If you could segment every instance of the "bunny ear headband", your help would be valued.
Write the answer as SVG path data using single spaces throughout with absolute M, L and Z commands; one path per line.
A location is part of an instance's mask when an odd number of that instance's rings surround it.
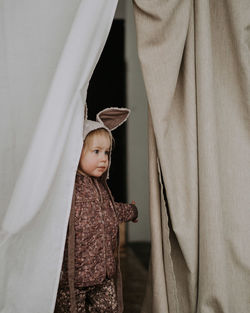
M 84 141 L 87 135 L 92 131 L 102 128 L 106 129 L 110 134 L 112 138 L 111 131 L 115 129 L 121 125 L 128 119 L 130 112 L 130 110 L 126 108 L 106 108 L 98 113 L 96 117 L 96 121 L 85 119 L 83 131 L 83 141 Z M 103 179 L 107 179 L 109 176 L 109 167 L 107 171 L 103 176 Z M 109 166 L 110 168 L 111 161 L 111 157 L 109 160 Z M 85 109 L 85 117 L 87 114 L 87 109 Z
M 115 129 L 121 125 L 128 119 L 130 112 L 130 110 L 126 108 L 115 108 L 111 107 L 113 108 L 107 108 L 99 112 L 96 117 L 96 121 L 86 120 L 85 121 L 83 133 L 83 139 L 85 139 L 89 132 L 101 128 L 103 128 L 110 132 Z
M 130 112 L 130 110 L 125 108 L 107 108 L 98 113 L 96 119 L 99 123 L 102 123 L 111 131 L 115 129 L 121 125 L 126 121 L 129 116 Z

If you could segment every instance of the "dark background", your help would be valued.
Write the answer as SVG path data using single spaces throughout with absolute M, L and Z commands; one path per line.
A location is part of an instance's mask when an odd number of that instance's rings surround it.
M 89 86 L 87 98 L 88 114 L 88 119 L 92 120 L 96 120 L 96 114 L 105 108 L 110 107 L 126 107 L 126 82 L 124 48 L 124 20 L 114 20 L 107 40 L 104 49 L 92 76 Z M 126 202 L 126 123 L 112 132 L 115 142 L 113 146 L 111 161 L 110 178 L 108 181 L 109 186 L 116 201 Z

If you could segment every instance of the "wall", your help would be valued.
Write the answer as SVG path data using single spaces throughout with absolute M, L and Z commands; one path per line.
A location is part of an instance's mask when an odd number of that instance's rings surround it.
M 132 1 L 120 0 L 117 10 L 116 18 L 125 18 L 125 49 L 127 72 L 127 106 L 131 109 L 132 113 L 127 124 L 127 141 L 128 145 L 127 150 L 127 162 L 128 170 L 127 174 L 128 192 L 128 201 L 135 200 L 139 210 L 139 221 L 137 224 L 131 223 L 128 224 L 128 241 L 150 241 L 149 220 L 149 206 L 148 183 L 148 150 L 147 127 L 147 102 L 146 95 L 139 62 L 137 54 L 136 35 L 133 12 Z
M 126 18 L 125 13 L 126 15 L 125 11 L 126 11 L 125 7 L 126 1 L 124 0 L 119 0 L 118 3 L 117 8 L 115 14 L 115 18 L 118 19 L 124 19 Z

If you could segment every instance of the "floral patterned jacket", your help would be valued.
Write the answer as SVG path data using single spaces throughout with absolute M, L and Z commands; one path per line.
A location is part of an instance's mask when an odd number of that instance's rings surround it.
M 81 287 L 90 286 L 102 283 L 106 277 L 111 278 L 116 274 L 116 257 L 118 246 L 118 239 L 119 223 L 126 222 L 136 219 L 138 214 L 136 206 L 132 204 L 127 204 L 114 202 L 113 198 L 107 184 L 103 180 L 85 175 L 84 173 L 78 171 L 76 175 L 74 195 L 74 203 L 72 204 L 74 215 L 69 218 L 73 218 L 74 230 L 74 281 L 75 287 Z M 63 263 L 60 282 L 61 285 L 68 285 L 68 257 L 69 229 L 68 231 L 65 247 Z

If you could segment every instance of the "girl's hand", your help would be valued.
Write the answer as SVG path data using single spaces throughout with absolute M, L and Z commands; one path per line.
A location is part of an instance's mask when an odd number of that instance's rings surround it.
M 137 223 L 138 222 L 138 218 L 134 219 L 136 220 L 132 220 L 133 223 Z M 133 200 L 131 203 L 131 204 L 136 205 L 136 202 Z

